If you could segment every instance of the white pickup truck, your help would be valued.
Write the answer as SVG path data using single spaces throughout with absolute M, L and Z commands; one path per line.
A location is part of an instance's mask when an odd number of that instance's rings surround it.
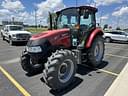
M 1 35 L 3 39 L 4 40 L 8 40 L 11 46 L 12 45 L 13 45 L 14 42 L 27 42 L 31 36 L 31 33 L 24 30 L 24 27 L 21 25 L 4 25 L 4 26 L 1 30 Z

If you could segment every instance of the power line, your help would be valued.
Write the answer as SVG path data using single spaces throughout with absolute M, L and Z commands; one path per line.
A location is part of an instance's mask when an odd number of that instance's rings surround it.
M 37 13 L 35 8 L 35 23 L 36 33 L 37 31 Z
M 78 5 L 78 0 L 76 0 L 76 8 Z

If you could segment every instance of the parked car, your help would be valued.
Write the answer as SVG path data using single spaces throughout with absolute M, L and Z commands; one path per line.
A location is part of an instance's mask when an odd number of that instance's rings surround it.
M 128 33 L 124 31 L 112 31 L 110 32 L 105 32 L 103 38 L 104 36 L 105 41 L 108 43 L 114 41 L 123 41 L 124 43 L 124 41 L 128 42 Z
M 27 31 L 25 31 L 23 26 L 21 25 L 4 25 L 2 29 L 1 30 L 1 35 L 3 39 L 4 40 L 8 40 L 11 46 L 12 45 L 13 45 L 14 42 L 27 42 L 31 36 L 31 33 Z

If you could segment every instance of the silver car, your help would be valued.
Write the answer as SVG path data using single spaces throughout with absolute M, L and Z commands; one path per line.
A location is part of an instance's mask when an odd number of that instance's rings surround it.
M 110 32 L 105 32 L 103 38 L 104 36 L 105 41 L 108 43 L 114 41 L 121 41 L 125 42 L 123 41 L 128 42 L 128 33 L 123 31 L 112 31 Z

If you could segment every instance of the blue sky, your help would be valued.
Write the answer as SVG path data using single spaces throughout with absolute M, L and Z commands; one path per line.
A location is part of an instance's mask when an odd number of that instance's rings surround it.
M 47 19 L 48 11 L 54 11 L 62 9 L 66 7 L 76 6 L 76 1 L 74 0 L 0 0 L 0 21 L 5 20 L 11 20 L 12 17 L 15 17 L 16 20 L 23 21 L 27 24 L 34 24 L 34 15 L 36 9 L 38 19 L 38 23 L 46 24 Z M 108 24 L 111 26 L 113 26 L 115 28 L 116 26 L 120 26 L 124 28 L 128 27 L 128 0 L 77 0 L 78 2 L 78 6 L 84 5 L 88 5 L 95 6 L 95 4 L 98 9 L 99 10 L 97 14 L 97 22 L 100 22 L 101 19 L 101 25 Z

